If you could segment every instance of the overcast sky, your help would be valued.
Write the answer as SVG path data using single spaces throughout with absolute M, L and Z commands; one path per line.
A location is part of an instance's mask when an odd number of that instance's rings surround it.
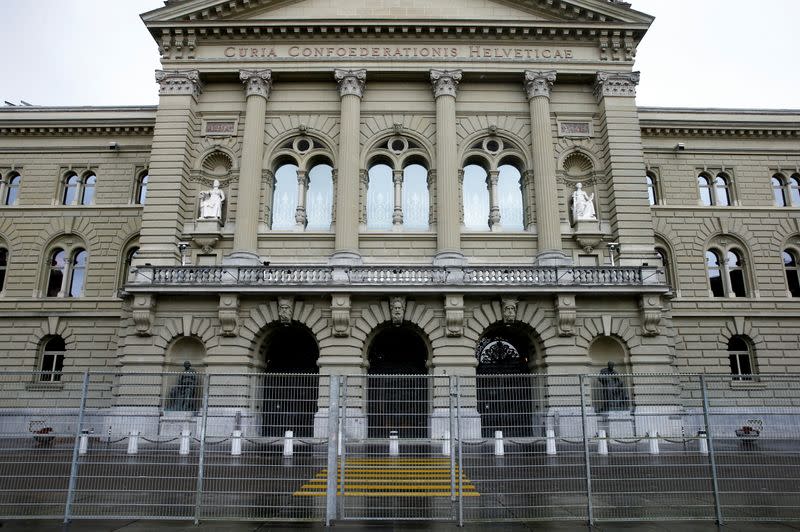
M 800 15 L 800 0 L 631 0 L 634 8 L 655 16 L 656 20 L 639 48 L 636 67 L 642 74 L 637 100 L 641 106 L 800 108 L 800 43 L 797 26 Z M 149 105 L 157 103 L 157 93 L 152 72 L 159 67 L 157 47 L 139 19 L 139 14 L 164 5 L 162 0 L 0 0 L 0 19 L 3 23 L 3 45 L 0 49 L 0 99 L 17 103 L 21 100 L 40 105 Z

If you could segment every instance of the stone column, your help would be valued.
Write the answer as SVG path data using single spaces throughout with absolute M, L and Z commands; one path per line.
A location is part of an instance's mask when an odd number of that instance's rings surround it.
M 181 255 L 177 246 L 184 229 L 182 212 L 175 205 L 181 205 L 190 193 L 187 184 L 193 161 L 189 155 L 193 149 L 197 99 L 203 90 L 198 70 L 158 71 L 156 73 L 156 81 L 159 85 L 159 104 L 156 114 L 149 169 L 148 200 L 143 210 L 142 225 L 140 235 L 140 251 L 132 264 L 136 266 L 146 264 L 170 266 L 180 264 Z
M 458 84 L 462 77 L 461 70 L 433 70 L 430 73 L 436 105 L 436 159 L 437 217 L 437 253 L 434 259 L 434 265 L 459 266 L 465 264 L 466 260 L 461 250 L 459 217 L 458 176 L 459 166 L 457 156 L 457 145 L 455 104 Z
M 365 84 L 366 70 L 346 70 L 336 69 L 335 74 L 341 99 L 338 171 L 336 202 L 335 250 L 329 262 L 335 265 L 361 264 L 358 239 L 359 223 L 359 178 L 360 124 L 360 106 Z
M 295 229 L 299 231 L 304 231 L 307 225 L 306 196 L 309 180 L 306 170 L 297 170 L 297 204 L 295 217 L 296 223 Z
M 615 208 L 609 213 L 598 212 L 598 218 L 604 214 L 608 217 L 615 240 L 619 243 L 619 266 L 638 266 L 645 262 L 654 260 L 654 236 L 647 194 L 640 125 L 635 101 L 636 87 L 639 81 L 639 72 L 598 72 L 595 85 L 595 93 L 606 128 L 607 134 L 606 147 L 610 173 L 612 177 L 609 204 Z
M 403 169 L 400 170 L 393 170 L 394 200 L 394 207 L 392 220 L 394 230 L 401 230 L 403 222 L 402 199 Z
M 535 205 L 538 236 L 538 251 L 536 260 L 539 265 L 554 265 L 567 263 L 568 260 L 562 249 L 558 192 L 555 173 L 555 161 L 550 116 L 550 91 L 556 78 L 556 71 L 538 71 L 526 70 L 525 75 L 525 88 L 530 106 Z
M 224 261 L 230 264 L 252 264 L 256 265 L 261 263 L 258 252 L 258 232 L 260 213 L 260 199 L 264 144 L 264 127 L 267 101 L 271 88 L 271 70 L 241 70 L 239 79 L 245 84 L 246 102 L 246 110 L 237 202 L 237 209 L 234 239 L 234 250 Z
M 498 187 L 499 171 L 493 170 L 488 173 L 486 181 L 488 188 L 489 194 L 490 210 L 488 223 L 492 231 L 496 231 L 501 229 L 501 216 L 498 198 Z

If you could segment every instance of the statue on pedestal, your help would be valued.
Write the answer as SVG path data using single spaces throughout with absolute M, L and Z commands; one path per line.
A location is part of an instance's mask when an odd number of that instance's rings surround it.
M 199 195 L 200 201 L 200 220 L 212 219 L 219 220 L 222 216 L 222 206 L 225 199 L 225 194 L 219 188 L 219 180 L 213 180 L 213 187 L 211 190 L 201 191 Z
M 594 199 L 594 193 L 588 194 L 582 190 L 582 183 L 576 183 L 575 190 L 572 195 L 572 211 L 574 223 L 582 220 L 596 220 L 596 215 L 593 201 Z
M 614 363 L 609 361 L 606 368 L 604 368 L 600 371 L 601 377 L 599 378 L 600 390 L 600 403 L 596 409 L 599 412 L 619 411 L 628 409 L 628 395 L 623 382 L 614 368 Z
M 183 363 L 184 370 L 179 376 L 175 385 L 171 388 L 165 410 L 188 412 L 196 412 L 199 408 L 200 387 L 197 374 L 188 360 Z

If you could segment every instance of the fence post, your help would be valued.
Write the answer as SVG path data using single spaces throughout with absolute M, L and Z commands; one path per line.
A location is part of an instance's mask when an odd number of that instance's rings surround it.
M 713 440 L 712 428 L 709 421 L 710 417 L 706 382 L 703 374 L 699 375 L 700 380 L 703 408 L 703 416 L 709 453 L 709 457 L 712 476 L 712 486 L 717 524 L 723 525 L 723 517 L 720 500 L 716 461 Z
M 77 481 L 79 453 L 80 438 L 83 424 L 89 384 L 89 370 L 84 371 L 81 398 L 76 429 L 68 489 L 64 517 L 64 524 L 69 524 L 71 512 L 74 500 Z
M 456 452 L 455 447 L 453 444 L 453 438 L 456 434 L 455 400 L 455 390 L 452 376 L 448 376 L 449 406 L 449 422 L 448 445 L 448 452 L 450 460 L 451 497 L 451 501 L 452 503 L 456 502 L 456 492 L 455 481 L 456 477 L 455 472 L 455 460 Z
M 463 455 L 462 432 L 462 424 L 460 408 L 461 408 L 461 398 L 460 377 L 456 375 L 456 429 L 458 446 L 457 450 L 458 480 L 458 526 L 463 528 L 463 468 L 462 461 Z
M 339 483 L 340 487 L 339 489 L 341 496 L 339 506 L 340 518 L 345 519 L 345 497 L 346 481 L 345 477 L 346 467 L 346 455 L 347 451 L 346 446 L 347 408 L 348 403 L 347 398 L 348 389 L 347 376 L 341 376 L 340 397 L 340 404 L 341 420 L 338 429 L 338 435 L 339 439 L 337 447 L 337 454 L 339 457 Z
M 588 433 L 586 425 L 587 423 L 585 399 L 584 395 L 585 375 L 579 375 L 579 393 L 581 409 L 582 431 L 582 438 L 583 442 L 585 463 L 586 483 L 587 501 L 588 521 L 590 526 L 594 526 L 593 505 L 590 456 L 589 448 Z
M 196 488 L 196 502 L 194 520 L 194 525 L 199 525 L 204 483 L 204 457 L 206 438 L 207 418 L 208 414 L 209 392 L 211 385 L 211 374 L 206 376 L 207 381 L 203 391 L 202 410 L 202 415 L 201 424 L 199 432 L 199 445 L 198 474 Z
M 332 520 L 336 518 L 337 500 L 337 491 L 338 469 L 337 465 L 338 453 L 338 437 L 340 384 L 338 375 L 331 375 L 329 378 L 329 400 L 328 423 L 328 444 L 326 498 L 326 509 L 325 522 L 326 526 L 330 526 Z

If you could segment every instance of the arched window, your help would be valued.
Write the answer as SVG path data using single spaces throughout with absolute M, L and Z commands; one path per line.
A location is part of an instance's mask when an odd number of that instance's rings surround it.
M 45 343 L 41 354 L 40 377 L 40 381 L 45 382 L 59 382 L 61 379 L 61 373 L 63 369 L 66 349 L 64 340 L 59 335 L 51 338 Z
M 713 297 L 747 297 L 747 280 L 743 255 L 739 249 L 731 248 L 725 250 L 711 249 L 706 252 L 706 265 L 709 282 L 710 290 Z
M 76 173 L 68 173 L 64 179 L 64 190 L 62 198 L 64 205 L 75 205 L 79 196 L 80 178 Z
M 140 248 L 136 245 L 133 245 L 126 250 L 124 256 L 122 268 L 119 281 L 118 286 L 122 287 L 126 283 L 127 279 L 132 267 L 132 263 L 138 254 Z
M 307 229 L 314 230 L 329 231 L 332 221 L 333 191 L 333 183 L 332 176 L 333 168 L 327 164 L 317 164 L 308 171 L 309 183 L 307 194 Z
M 0 247 L 0 292 L 1 294 L 5 287 L 5 279 L 7 270 L 8 260 L 8 251 L 5 247 Z
M 752 351 L 749 342 L 740 336 L 733 336 L 729 341 L 727 349 L 731 373 L 734 377 L 734 380 L 752 380 L 752 375 L 756 373 Z
M 403 225 L 406 229 L 424 231 L 429 229 L 429 220 L 430 204 L 428 186 L 428 170 L 420 164 L 410 164 L 403 169 L 402 209 Z
M 789 205 L 796 207 L 800 207 L 800 174 L 794 174 L 788 179 L 789 199 Z
M 788 202 L 786 184 L 784 178 L 780 174 L 776 174 L 771 178 L 771 182 L 773 190 L 774 201 L 776 206 L 783 207 L 787 206 Z
M 392 228 L 393 203 L 393 171 L 391 167 L 386 164 L 374 164 L 369 168 L 368 175 L 366 206 L 366 221 L 368 230 L 388 230 Z
M 655 250 L 660 258 L 663 268 L 666 283 L 670 286 L 674 288 L 673 282 L 673 278 L 670 269 L 671 269 L 671 265 L 667 251 L 661 247 L 656 247 Z
M 134 199 L 135 203 L 140 205 L 144 205 L 146 201 L 147 192 L 149 179 L 149 175 L 147 171 L 141 173 L 137 179 L 136 183 Z
M 651 172 L 647 172 L 645 177 L 647 186 L 649 206 L 650 204 L 652 206 L 658 204 L 658 196 L 656 182 L 656 176 Z
M 476 164 L 469 164 L 463 168 L 463 201 L 464 225 L 467 230 L 484 231 L 489 229 L 489 191 L 487 187 L 488 174 L 484 168 Z
M 284 164 L 278 168 L 275 174 L 275 185 L 273 197 L 272 214 L 272 230 L 284 230 L 293 229 L 296 224 L 295 218 L 297 203 L 298 177 L 298 167 L 294 164 Z
M 16 205 L 17 204 L 20 187 L 22 179 L 21 175 L 15 172 L 9 175 L 6 186 L 4 204 L 8 206 Z
M 731 198 L 730 181 L 729 177 L 721 173 L 714 178 L 714 204 L 717 206 L 731 206 Z
M 80 176 L 74 172 L 69 172 L 64 176 L 63 185 L 62 201 L 64 205 L 90 205 L 94 204 L 95 190 L 97 178 L 94 173 L 88 172 L 82 176 Z
M 521 188 L 521 173 L 516 167 L 509 164 L 504 164 L 498 167 L 499 174 L 497 187 L 498 191 L 498 202 L 502 224 L 502 227 L 507 230 L 520 231 L 524 230 L 523 215 L 523 200 Z
M 787 282 L 787 286 L 791 297 L 800 297 L 800 266 L 798 263 L 798 254 L 793 250 L 787 249 L 783 251 L 782 255 Z
M 711 188 L 711 180 L 709 176 L 702 174 L 698 176 L 697 181 L 701 204 L 705 206 L 709 206 L 713 205 L 712 199 Z
M 88 259 L 88 252 L 81 248 L 67 250 L 60 248 L 54 248 L 50 254 L 48 278 L 46 288 L 46 297 L 79 297 L 83 295 L 85 284 Z
M 96 181 L 97 179 L 96 175 L 92 174 L 87 174 L 83 179 L 83 188 L 81 198 L 81 205 L 92 205 L 94 202 Z
M 775 205 L 779 207 L 800 207 L 800 174 L 794 174 L 790 177 L 786 177 L 779 173 L 772 175 L 771 181 Z

